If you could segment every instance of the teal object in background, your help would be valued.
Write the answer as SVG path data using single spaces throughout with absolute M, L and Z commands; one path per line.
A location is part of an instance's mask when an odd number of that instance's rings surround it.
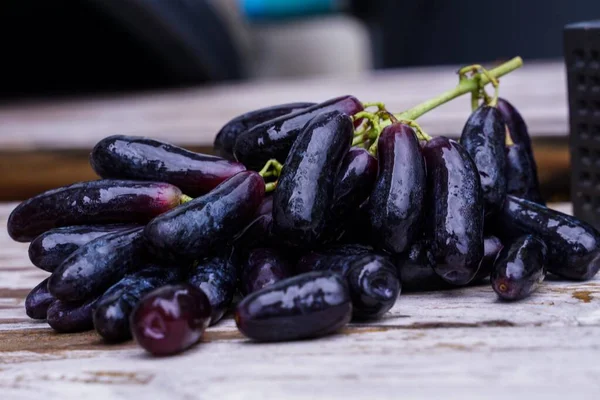
M 250 20 L 276 20 L 305 17 L 309 16 L 333 13 L 341 10 L 345 1 L 341 0 L 239 0 L 240 10 L 245 17 Z

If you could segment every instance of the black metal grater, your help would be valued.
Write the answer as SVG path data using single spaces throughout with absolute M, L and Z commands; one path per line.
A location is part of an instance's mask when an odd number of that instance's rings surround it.
M 567 75 L 569 108 L 571 173 L 571 197 L 573 204 L 574 215 L 600 229 L 600 20 L 566 25 L 564 29 L 564 52 Z

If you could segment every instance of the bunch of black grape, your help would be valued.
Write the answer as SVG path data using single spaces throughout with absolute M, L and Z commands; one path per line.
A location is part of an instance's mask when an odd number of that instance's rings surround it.
M 402 291 L 447 289 L 478 283 L 489 277 L 494 290 L 502 299 L 515 300 L 529 296 L 549 272 L 569 280 L 591 279 L 600 267 L 600 234 L 586 223 L 546 207 L 540 194 L 536 167 L 525 122 L 514 107 L 501 98 L 496 106 L 481 105 L 469 116 L 459 142 L 443 137 L 423 141 L 410 124 L 393 118 L 374 138 L 375 153 L 356 143 L 356 128 L 362 124 L 363 103 L 348 95 L 322 102 L 285 104 L 253 111 L 226 123 L 215 139 L 217 156 L 200 154 L 148 138 L 117 135 L 102 139 L 91 152 L 91 165 L 101 178 L 45 192 L 20 204 L 9 217 L 8 232 L 15 241 L 31 241 L 29 253 L 32 263 L 52 274 L 30 292 L 25 309 L 31 318 L 44 319 L 58 332 L 72 332 L 93 329 L 110 342 L 134 339 L 152 354 L 171 354 L 188 348 L 199 340 L 207 325 L 217 323 L 235 302 L 235 321 L 241 333 L 257 341 L 293 340 L 325 335 L 337 331 L 351 320 L 377 319 L 389 311 Z

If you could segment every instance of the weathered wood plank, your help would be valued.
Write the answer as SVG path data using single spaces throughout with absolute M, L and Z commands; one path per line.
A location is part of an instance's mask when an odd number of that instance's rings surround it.
M 316 340 L 286 343 L 252 344 L 238 333 L 231 318 L 209 328 L 203 342 L 181 356 L 157 359 L 150 358 L 132 342 L 114 346 L 103 344 L 94 332 L 66 335 L 55 334 L 42 323 L 29 321 L 23 311 L 23 297 L 29 288 L 48 274 L 29 265 L 26 254 L 27 245 L 12 242 L 4 230 L 0 230 L 0 353 L 0 388 L 4 399 L 38 399 L 42 392 L 46 400 L 78 398 L 101 399 L 151 398 L 156 399 L 211 399 L 215 398 L 266 399 L 298 398 L 357 399 L 404 398 L 499 399 L 564 398 L 595 399 L 600 388 L 600 347 L 597 339 L 600 334 L 600 277 L 583 283 L 549 281 L 532 297 L 517 303 L 500 303 L 488 285 L 441 292 L 403 294 L 391 312 L 380 321 L 350 325 L 338 334 Z M 4 224 L 14 204 L 0 205 L 0 224 Z M 554 205 L 560 210 L 570 212 L 570 205 Z
M 74 99 L 69 101 L 18 104 L 0 107 L 0 143 L 3 150 L 52 149 L 88 149 L 105 136 L 118 133 L 150 136 L 182 145 L 211 145 L 217 131 L 231 118 L 252 109 L 285 102 L 302 101 L 319 101 L 345 94 L 353 94 L 363 101 L 383 101 L 393 112 L 400 112 L 455 86 L 457 82 L 456 66 L 407 69 L 371 72 L 357 78 L 315 78 L 279 81 L 264 81 L 202 87 L 120 97 Z M 501 94 L 512 101 L 522 112 L 534 135 L 566 135 L 568 131 L 568 114 L 564 65 L 560 63 L 538 63 L 525 60 L 525 66 L 501 79 Z M 420 119 L 422 126 L 431 134 L 459 135 L 470 111 L 469 98 L 465 96 L 444 106 Z

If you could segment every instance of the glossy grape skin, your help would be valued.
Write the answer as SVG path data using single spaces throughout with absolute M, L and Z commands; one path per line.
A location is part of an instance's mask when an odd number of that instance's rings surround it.
M 154 266 L 149 266 L 137 272 L 126 276 L 107 290 L 99 299 L 95 307 L 93 315 L 93 321 L 96 332 L 106 340 L 112 342 L 117 342 L 127 340 L 131 338 L 129 318 L 134 308 L 143 296 L 156 288 L 182 280 L 183 274 L 178 267 Z
M 505 247 L 500 253 L 495 263 L 491 278 L 492 287 L 501 299 L 506 300 L 517 300 L 525 298 L 529 296 L 538 288 L 545 278 L 546 273 L 545 266 L 547 251 L 547 245 L 541 240 L 532 235 L 524 235 L 514 240 L 510 245 Z
M 165 258 L 177 260 L 187 259 L 192 260 L 217 252 L 231 242 L 234 235 L 252 220 L 264 196 L 265 186 L 263 179 L 258 173 L 250 171 L 243 171 L 225 181 L 206 195 L 199 197 L 155 218 L 145 226 L 144 236 L 153 249 L 153 253 Z
M 341 96 L 315 105 L 291 114 L 285 115 L 258 125 L 239 135 L 235 145 L 234 152 L 236 159 L 244 164 L 247 168 L 259 171 L 269 159 L 276 159 L 283 164 L 297 138 L 311 120 L 320 114 L 337 111 L 349 116 L 363 110 L 362 104 L 352 96 Z
M 485 207 L 486 215 L 495 213 L 502 207 L 507 191 L 505 141 L 506 132 L 502 116 L 496 107 L 482 105 L 471 114 L 464 126 L 460 139 L 460 143 L 475 162 L 480 179 Z
M 145 223 L 157 216 L 179 205 L 182 193 L 177 187 L 166 183 L 154 182 L 145 182 L 109 179 L 77 183 L 45 192 L 20 203 L 10 214 L 7 226 L 9 234 L 13 240 L 20 242 L 29 242 L 46 231 L 54 228 L 77 225 L 120 223 Z
M 337 175 L 335 181 L 329 219 L 327 223 L 328 236 L 332 239 L 336 239 L 345 231 L 345 227 L 351 222 L 351 217 L 357 208 L 367 200 L 371 192 L 377 177 L 378 169 L 377 159 L 370 154 L 366 149 L 360 148 L 351 148 L 342 161 Z
M 273 205 L 273 196 L 271 195 L 266 195 L 260 205 L 257 211 L 257 215 L 261 215 L 270 214 L 272 213 Z
M 60 333 L 71 333 L 87 331 L 93 329 L 93 310 L 98 299 L 96 298 L 83 303 L 72 303 L 56 300 L 48 307 L 46 319 L 51 328 Z
M 378 172 L 378 168 L 377 159 L 370 154 L 366 149 L 360 148 L 351 148 L 344 158 L 340 166 L 336 179 L 333 194 L 331 212 L 336 221 L 339 221 L 353 210 L 362 204 L 369 196 L 375 183 Z
M 220 255 L 206 258 L 199 261 L 197 266 L 193 267 L 188 278 L 188 283 L 204 292 L 208 298 L 212 309 L 210 325 L 213 325 L 220 321 L 228 309 L 232 301 L 235 292 L 237 280 L 237 274 L 236 267 L 227 256 Z
M 349 266 L 348 270 L 344 275 L 347 281 L 353 309 L 352 318 L 358 320 L 376 319 L 380 318 L 392 308 L 396 301 L 401 291 L 401 284 L 398 278 L 395 266 L 389 258 L 375 254 L 368 254 L 361 256 L 356 256 Z
M 542 240 L 548 246 L 547 271 L 566 279 L 580 281 L 592 279 L 600 269 L 600 233 L 590 225 L 577 218 L 546 207 L 536 203 L 509 195 L 502 210 L 498 215 L 494 223 L 495 234 L 504 241 L 509 242 L 522 235 L 531 234 Z
M 241 290 L 244 295 L 254 292 L 279 281 L 291 277 L 293 271 L 288 261 L 279 251 L 269 248 L 257 248 L 250 252 L 247 259 L 242 268 L 240 283 Z
M 225 124 L 216 135 L 213 147 L 215 151 L 219 156 L 229 160 L 235 160 L 233 153 L 234 147 L 238 136 L 242 133 L 261 123 L 274 119 L 278 117 L 296 112 L 315 105 L 315 103 L 301 102 L 295 103 L 286 103 L 254 110 L 238 116 L 234 118 Z
M 277 243 L 271 234 L 272 222 L 272 214 L 264 214 L 259 216 L 252 221 L 240 232 L 234 237 L 232 244 L 234 256 L 237 264 L 240 264 L 247 258 L 248 254 L 252 249 L 263 246 L 269 246 Z
M 344 274 L 346 273 L 354 256 L 362 256 L 375 252 L 371 246 L 355 243 L 347 244 L 331 244 L 319 249 L 311 251 L 305 254 L 296 262 L 295 269 L 298 273 L 326 270 L 336 271 Z
M 509 194 L 545 205 L 545 202 L 541 194 L 536 163 L 527 126 L 521 115 L 515 107 L 505 99 L 499 97 L 497 107 L 502 116 L 514 145 L 506 147 L 507 157 L 507 168 L 508 194 Z
M 305 128 L 294 143 L 279 177 L 273 200 L 273 233 L 291 247 L 308 247 L 317 244 L 324 233 L 331 204 L 336 176 L 341 162 L 350 147 L 353 135 L 353 128 L 351 118 L 337 111 L 317 115 Z
M 490 276 L 491 272 L 493 271 L 494 263 L 498 255 L 503 248 L 504 247 L 502 241 L 497 237 L 492 235 L 484 237 L 484 256 L 480 262 L 480 266 L 478 271 L 475 277 L 472 282 L 476 282 L 481 280 Z
M 90 156 L 90 163 L 95 172 L 103 178 L 130 179 L 134 180 L 167 182 L 176 186 L 189 196 L 196 197 L 207 193 L 228 178 L 246 169 L 242 164 L 211 155 L 196 153 L 174 145 L 142 136 L 113 135 L 103 139 L 95 145 Z
M 398 123 L 385 127 L 379 139 L 378 147 L 379 175 L 369 198 L 369 213 L 371 228 L 375 243 L 391 253 L 401 253 L 409 246 L 422 231 L 422 217 L 424 201 L 426 193 L 426 178 L 425 165 L 419 144 L 413 129 L 406 125 Z
M 483 240 L 483 228 L 484 218 L 483 199 L 479 177 L 475 164 L 464 148 L 453 140 L 443 137 L 436 137 L 427 143 L 423 151 L 426 162 L 428 176 L 427 181 L 427 220 L 425 224 L 427 231 L 426 236 L 432 239 L 435 258 L 434 270 L 447 282 L 456 285 L 465 285 L 475 277 L 484 251 Z
M 66 259 L 53 273 L 47 286 L 51 294 L 58 299 L 70 302 L 81 302 L 99 296 L 112 285 L 121 279 L 127 274 L 140 269 L 145 265 L 146 250 L 143 234 L 143 226 L 123 231 L 104 235 L 84 245 Z
M 530 158 L 524 145 L 520 144 L 506 145 L 507 169 L 506 168 L 507 179 L 507 193 L 518 197 L 530 200 L 542 205 L 546 204 L 540 192 L 538 180 L 536 173 L 532 164 L 536 162 Z
M 348 323 L 351 319 L 352 309 L 348 287 L 343 277 L 336 273 L 322 271 L 307 273 L 283 280 L 266 287 L 247 296 L 237 305 L 235 313 L 235 320 L 239 331 L 251 340 L 265 342 L 298 340 L 319 337 L 336 332 Z
M 204 292 L 188 284 L 183 283 L 163 286 L 148 293 L 140 300 L 132 312 L 130 318 L 131 333 L 137 343 L 152 355 L 157 356 L 165 356 L 180 353 L 190 348 L 201 340 L 206 328 L 210 324 L 211 312 L 211 306 L 207 297 Z
M 134 224 L 109 224 L 107 225 L 79 225 L 67 227 L 56 228 L 48 231 L 35 238 L 30 244 L 28 252 L 30 260 L 35 266 L 48 272 L 52 272 L 71 254 L 83 245 L 99 237 L 109 233 L 122 231 L 136 227 Z
M 47 285 L 49 278 L 46 278 L 32 289 L 27 296 L 25 300 L 25 309 L 26 313 L 30 318 L 42 320 L 46 319 L 48 307 L 54 302 L 55 298 L 48 292 Z
M 412 244 L 407 251 L 399 255 L 396 259 L 397 272 L 402 286 L 402 291 L 409 292 L 444 290 L 454 287 L 452 285 L 441 278 L 434 270 L 435 264 L 435 257 L 433 247 L 429 240 L 421 239 Z

